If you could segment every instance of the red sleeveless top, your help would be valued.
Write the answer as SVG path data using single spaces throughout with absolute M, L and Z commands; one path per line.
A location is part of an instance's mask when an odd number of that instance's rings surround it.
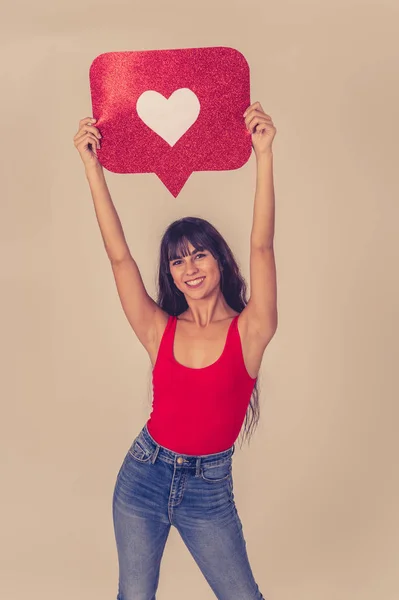
M 173 353 L 174 337 L 178 318 L 170 315 L 161 340 L 155 365 L 152 372 L 153 394 L 152 411 L 147 422 L 147 427 L 150 434 L 157 443 L 177 453 L 195 455 L 210 454 L 224 451 L 234 444 L 240 432 L 250 400 L 256 380 L 249 376 L 244 363 L 240 336 L 237 325 L 238 315 L 230 323 L 223 352 L 217 361 L 206 367 L 198 369 L 184 366 L 176 361 Z

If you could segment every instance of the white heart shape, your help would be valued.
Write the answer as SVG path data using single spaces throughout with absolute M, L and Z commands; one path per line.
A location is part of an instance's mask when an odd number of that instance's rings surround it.
M 197 120 L 200 110 L 200 103 L 195 93 L 191 90 L 187 88 L 181 88 L 174 91 L 171 96 L 167 99 L 158 92 L 151 90 L 147 90 L 138 98 L 136 106 L 137 113 L 144 123 L 162 138 L 171 146 L 173 147 L 176 143 L 193 124 Z

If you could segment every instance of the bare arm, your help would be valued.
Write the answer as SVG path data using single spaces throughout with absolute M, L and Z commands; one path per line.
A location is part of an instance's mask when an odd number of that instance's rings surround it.
M 99 163 L 90 167 L 86 167 L 86 177 L 88 181 L 94 205 L 96 215 L 105 247 L 109 260 L 113 263 L 120 262 L 130 255 L 129 247 L 126 242 L 122 226 L 108 189 L 102 166 Z
M 153 350 L 157 341 L 157 332 L 162 323 L 164 323 L 166 314 L 147 293 L 137 265 L 131 254 L 125 238 L 122 226 L 108 189 L 102 167 L 99 163 L 92 166 L 86 167 L 86 176 L 90 187 L 97 219 L 107 254 L 110 261 L 122 307 L 127 318 L 135 333 L 140 341 L 148 351 Z
M 255 195 L 251 236 L 250 279 L 251 296 L 246 307 L 242 312 L 244 322 L 266 346 L 276 331 L 278 321 L 276 268 L 273 243 L 274 239 L 275 219 L 275 197 L 273 175 L 273 154 L 271 146 L 276 130 L 270 116 L 265 114 L 258 101 L 246 111 L 246 124 L 251 133 L 256 156 L 257 168 L 256 191 Z

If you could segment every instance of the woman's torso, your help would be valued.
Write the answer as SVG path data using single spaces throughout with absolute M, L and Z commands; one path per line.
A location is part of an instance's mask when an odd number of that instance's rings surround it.
M 153 399 L 151 412 L 147 425 L 149 432 L 158 443 L 176 452 L 193 455 L 205 455 L 222 451 L 232 446 L 237 438 L 241 429 L 256 380 L 249 373 L 243 359 L 242 345 L 238 326 L 239 312 L 201 328 L 191 322 L 168 315 L 165 328 L 159 330 L 160 342 L 152 355 L 153 367 L 152 376 Z
M 229 317 L 212 323 L 201 330 L 196 324 L 179 317 L 177 319 L 173 348 L 174 359 L 183 366 L 195 369 L 202 369 L 216 362 L 222 354 L 229 328 L 234 317 L 238 315 L 237 326 L 240 337 L 244 363 L 249 376 L 253 378 L 257 378 L 265 348 L 256 340 L 255 336 L 251 334 L 250 329 L 244 321 L 242 313 L 232 312 Z M 147 349 L 153 368 L 158 355 L 159 346 L 169 318 L 167 312 L 161 312 L 156 325 L 156 335 L 153 345 Z

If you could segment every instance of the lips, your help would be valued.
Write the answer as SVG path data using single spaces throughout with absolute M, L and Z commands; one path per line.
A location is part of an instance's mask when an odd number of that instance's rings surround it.
M 185 282 L 191 289 L 195 289 L 200 286 L 203 282 L 205 278 L 205 276 L 199 278 L 198 277 L 192 280 L 189 280 Z M 196 281 L 197 279 L 201 280 L 195 285 L 190 284 L 191 281 Z

